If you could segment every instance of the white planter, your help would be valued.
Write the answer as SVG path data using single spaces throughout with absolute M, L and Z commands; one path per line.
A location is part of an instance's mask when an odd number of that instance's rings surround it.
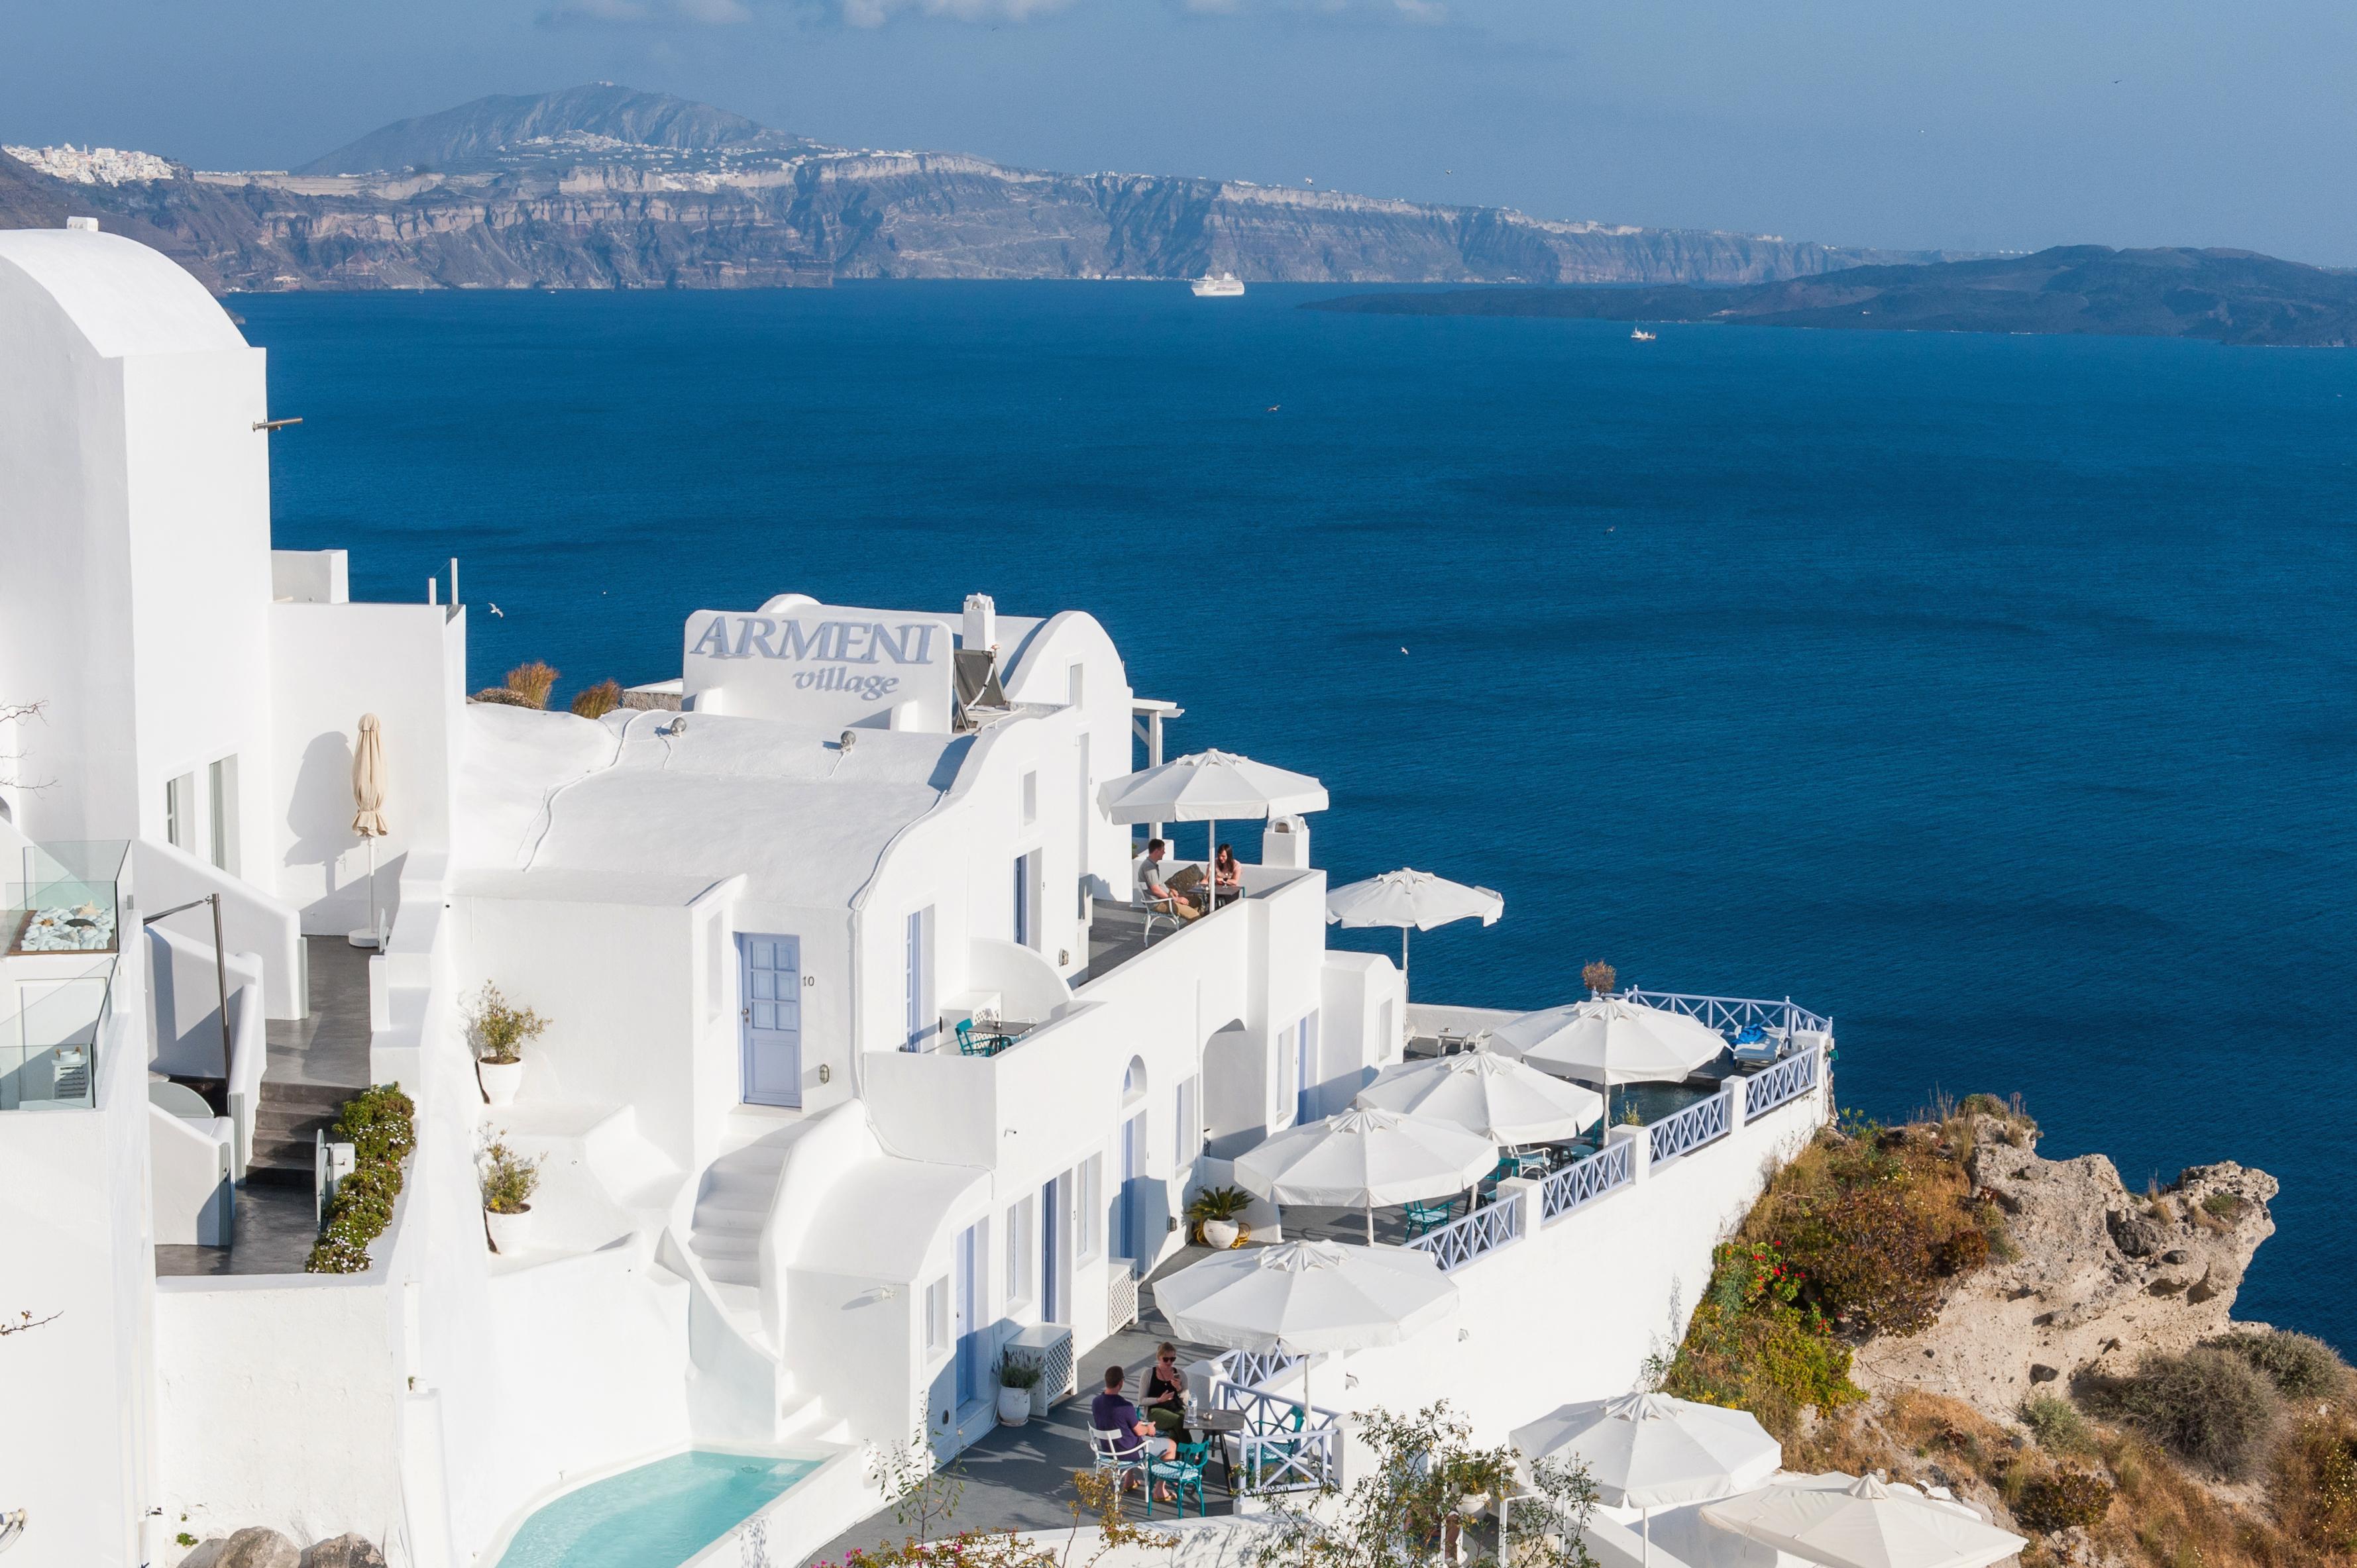
M 1240 1227 L 1232 1221 L 1219 1219 L 1207 1219 L 1201 1222 L 1201 1230 L 1206 1245 L 1216 1251 L 1230 1250 L 1237 1244 L 1240 1234 Z
M 501 1255 L 515 1255 L 527 1250 L 531 1245 L 533 1216 L 532 1207 L 528 1205 L 521 1212 L 506 1214 L 485 1210 L 485 1219 L 494 1249 Z
M 997 1419 L 1002 1425 L 1019 1426 L 1027 1424 L 1033 1412 L 1032 1390 L 1001 1387 L 996 1397 Z
M 515 1099 L 524 1074 L 525 1062 L 520 1059 L 508 1063 L 478 1060 L 478 1071 L 489 1103 L 494 1107 L 509 1105 Z

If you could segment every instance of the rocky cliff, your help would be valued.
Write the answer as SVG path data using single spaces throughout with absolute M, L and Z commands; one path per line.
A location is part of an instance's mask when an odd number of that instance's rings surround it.
M 1548 220 L 1504 209 L 1437 206 L 1233 181 L 1142 175 L 1070 175 L 1015 168 L 964 155 L 833 148 L 684 100 L 604 85 L 528 98 L 495 98 L 386 127 L 291 173 L 175 172 L 171 179 L 70 187 L 17 166 L 21 177 L 86 210 L 148 225 L 237 289 L 482 287 L 715 287 L 826 284 L 835 278 L 1180 278 L 1229 269 L 1249 281 L 1749 284 L 1919 257 L 1758 236 Z

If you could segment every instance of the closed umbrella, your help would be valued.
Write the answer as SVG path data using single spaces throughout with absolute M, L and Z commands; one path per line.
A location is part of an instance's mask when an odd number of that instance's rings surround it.
M 1573 1137 L 1603 1115 L 1603 1099 L 1588 1089 L 1552 1077 L 1514 1059 L 1488 1051 L 1475 1051 L 1385 1067 L 1357 1097 L 1357 1105 L 1445 1122 L 1501 1144 L 1544 1143 Z
M 1216 1253 L 1165 1278 L 1155 1286 L 1155 1303 L 1179 1338 L 1265 1353 L 1275 1349 L 1302 1357 L 1396 1344 L 1449 1316 L 1458 1304 L 1458 1292 L 1431 1254 L 1421 1250 L 1383 1247 L 1346 1247 L 1321 1241 L 1303 1241 Z M 1304 1403 L 1308 1404 L 1308 1373 L 1305 1368 Z
M 1631 1082 L 1679 1081 L 1718 1057 L 1727 1045 L 1725 1037 L 1689 1015 L 1608 996 L 1519 1015 L 1492 1030 L 1490 1047 L 1551 1073 L 1604 1087 L 1609 1094 L 1610 1086 Z
M 1606 1504 L 1645 1509 L 1642 1554 L 1650 1560 L 1650 1514 L 1652 1508 L 1722 1498 L 1764 1483 L 1781 1466 L 1781 1447 L 1750 1413 L 1647 1391 L 1566 1405 L 1512 1434 L 1514 1447 L 1532 1459 L 1563 1459 L 1585 1467 Z
M 1099 788 L 1098 804 L 1111 822 L 1124 823 L 1204 821 L 1207 824 L 1207 876 L 1219 820 L 1265 820 L 1274 815 L 1326 810 L 1329 803 L 1328 792 L 1318 779 L 1218 750 L 1206 750 L 1109 780 Z
M 1356 1108 L 1279 1133 L 1241 1155 L 1234 1164 L 1235 1181 L 1248 1190 L 1279 1204 L 1364 1208 L 1369 1242 L 1373 1243 L 1372 1208 L 1465 1191 L 1497 1165 L 1497 1153 L 1490 1140 L 1441 1122 L 1418 1120 L 1386 1110 Z
M 1463 919 L 1479 918 L 1484 926 L 1494 924 L 1502 913 L 1503 897 L 1492 889 L 1458 884 L 1426 872 L 1404 868 L 1330 891 L 1327 902 L 1329 922 L 1348 928 L 1394 927 L 1401 930 L 1403 990 L 1406 990 L 1409 929 L 1427 929 Z
M 1829 1474 L 1796 1478 L 1706 1506 L 1700 1515 L 1709 1524 L 1831 1568 L 1986 1568 L 2020 1551 L 2026 1538 L 1992 1527 L 1960 1505 L 1932 1498 L 1907 1486 L 1888 1484 L 1875 1477 Z
M 350 829 L 369 845 L 370 923 L 366 932 L 351 932 L 347 940 L 355 947 L 372 948 L 382 945 L 376 888 L 376 841 L 390 831 L 383 812 L 388 779 L 380 722 L 373 713 L 361 715 L 354 751 L 352 787 L 355 811 Z

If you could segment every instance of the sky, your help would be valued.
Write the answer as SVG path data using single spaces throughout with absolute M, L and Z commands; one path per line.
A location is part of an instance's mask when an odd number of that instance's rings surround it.
M 2333 266 L 2357 264 L 2357 207 L 2345 199 L 2357 113 L 2357 7 L 2319 0 L 2233 5 L 2222 0 L 1988 0 L 1939 5 L 1899 0 L 212 0 L 7 1 L 0 70 L 0 141 L 132 146 L 210 168 L 288 167 L 389 122 L 497 92 L 532 92 L 601 80 L 699 99 L 829 143 L 965 151 L 1029 167 L 1218 176 L 1430 200 L 1512 206 L 1544 217 L 1770 233 L 1845 244 L 1994 251 L 2072 243 L 2233 245 Z

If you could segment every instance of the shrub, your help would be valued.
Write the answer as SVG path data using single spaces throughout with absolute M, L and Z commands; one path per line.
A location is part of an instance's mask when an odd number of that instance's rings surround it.
M 2107 1481 L 2086 1470 L 2071 1466 L 2026 1482 L 2014 1509 L 2017 1520 L 2032 1532 L 2048 1533 L 2072 1528 L 2092 1528 L 2105 1519 L 2115 1490 Z
M 608 679 L 576 694 L 570 705 L 572 714 L 594 721 L 621 705 L 622 691 L 617 680 Z
M 1848 1378 L 1851 1351 L 1832 1335 L 1821 1315 L 1801 1302 L 1803 1279 L 1770 1243 L 1738 1240 L 1721 1245 L 1715 1254 L 1713 1278 L 1679 1348 L 1660 1379 L 1663 1391 L 1677 1396 L 1749 1410 L 1773 1433 L 1794 1432 L 1803 1410 L 1832 1411 L 1865 1397 Z
M 409 1097 L 395 1086 L 384 1085 L 363 1090 L 341 1106 L 333 1130 L 335 1141 L 353 1144 L 354 1169 L 339 1182 L 320 1233 L 304 1267 L 309 1273 L 350 1273 L 364 1272 L 370 1265 L 368 1248 L 390 1223 L 403 1184 L 402 1164 L 414 1148 L 414 1107 Z
M 2051 1393 L 2036 1393 L 2026 1400 L 2020 1409 L 2020 1417 L 2040 1446 L 2056 1454 L 2092 1454 L 2097 1449 L 2093 1429 L 2082 1413 L 2066 1399 Z
M 1009 1354 L 1003 1358 L 998 1371 L 998 1382 L 1005 1388 L 1027 1391 L 1036 1388 L 1043 1380 L 1044 1369 L 1039 1361 L 1030 1357 Z
M 544 710 L 560 672 L 544 661 L 535 660 L 507 671 L 505 686 L 522 700 L 522 705 Z
M 1202 1188 L 1188 1205 L 1186 1218 L 1199 1222 L 1206 1219 L 1232 1220 L 1241 1217 L 1254 1201 L 1252 1194 L 1238 1186 Z
M 492 1213 L 513 1214 L 528 1211 L 531 1197 L 537 1187 L 541 1157 L 525 1158 L 497 1139 L 484 1149 L 480 1183 L 484 1208 Z
M 2322 1552 L 2357 1553 L 2357 1427 L 2347 1418 L 2316 1414 L 2306 1417 L 2296 1433 L 2279 1448 L 2272 1499 L 2287 1530 Z
M 2201 1208 L 2213 1218 L 2230 1221 L 2239 1218 L 2246 1207 L 2245 1201 L 2237 1194 L 2220 1190 L 2207 1193 L 2201 1200 Z
M 2259 1332 L 2237 1332 L 2205 1340 L 2204 1346 L 2238 1355 L 2268 1379 L 2284 1396 L 2301 1401 L 2333 1397 L 2343 1388 L 2349 1369 L 2330 1346 L 2312 1337 L 2293 1332 L 2270 1330 Z
M 1598 961 L 1587 963 L 1582 969 L 1582 981 L 1587 989 L 1597 995 L 1607 995 L 1612 993 L 1617 983 L 1617 972 L 1611 964 Z
M 2198 1348 L 2179 1355 L 2148 1354 L 2115 1391 L 2120 1410 L 2179 1456 L 2232 1479 L 2247 1476 L 2263 1454 L 2278 1406 L 2273 1386 L 2242 1357 L 2215 1348 Z
M 506 1066 L 521 1059 L 522 1046 L 543 1034 L 550 1023 L 529 1008 L 518 1009 L 506 1003 L 497 986 L 486 983 L 470 1005 L 467 1015 L 480 1061 Z

